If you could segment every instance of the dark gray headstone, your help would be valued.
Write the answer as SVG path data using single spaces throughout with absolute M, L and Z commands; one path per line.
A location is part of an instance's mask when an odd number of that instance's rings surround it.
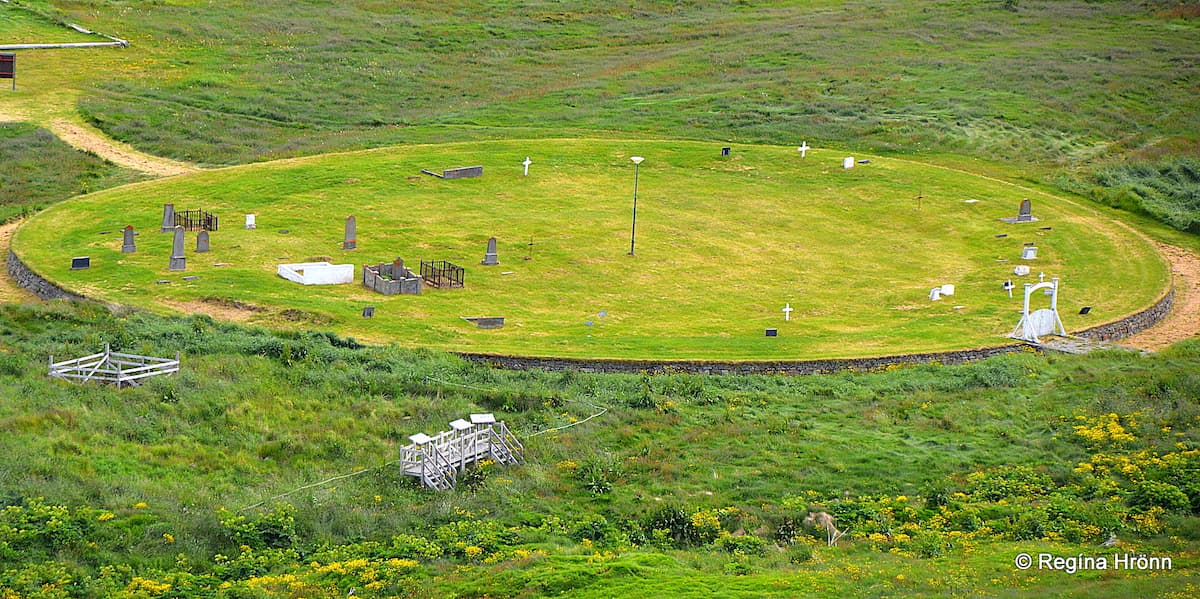
M 197 276 L 186 276 L 182 278 L 182 280 L 187 281 L 194 281 L 199 279 L 201 277 Z
M 345 225 L 345 234 L 343 248 L 345 250 L 349 250 L 356 249 L 356 217 L 352 215 L 346 218 Z
M 777 329 L 771 328 L 767 328 L 769 329 L 765 329 L 765 336 L 768 337 L 776 337 L 777 335 Z
M 1031 222 L 1033 219 L 1031 211 L 1031 202 L 1029 199 L 1025 199 L 1021 202 L 1017 218 L 1017 222 Z
M 446 169 L 443 172 L 442 179 L 455 179 L 481 177 L 483 173 L 483 166 L 472 166 L 470 167 L 466 167 Z
M 71 270 L 79 270 L 86 269 L 90 268 L 90 257 L 86 256 L 82 257 L 73 257 L 72 260 Z
M 176 271 L 181 271 L 186 270 L 186 260 L 184 254 L 184 230 L 182 226 L 175 226 L 174 233 L 172 252 L 169 262 L 169 270 Z
M 164 232 L 169 232 L 173 230 L 175 226 L 175 217 L 174 204 L 169 203 L 164 204 L 161 231 Z
M 725 157 L 731 155 L 731 147 L 722 147 L 721 152 L 721 156 Z
M 136 253 L 135 234 L 132 225 L 127 225 L 123 230 L 123 238 L 122 253 Z
M 363 318 L 371 318 L 374 316 L 375 306 L 368 306 L 363 308 L 362 315 Z
M 206 230 L 202 230 L 197 235 L 196 253 L 201 253 L 210 251 L 210 247 L 209 232 Z
M 498 265 L 497 246 L 497 241 L 495 237 L 491 237 L 488 241 L 485 257 L 480 263 L 484 265 Z
M 482 318 L 475 318 L 473 321 L 479 329 L 496 329 L 504 327 L 504 317 L 484 317 Z

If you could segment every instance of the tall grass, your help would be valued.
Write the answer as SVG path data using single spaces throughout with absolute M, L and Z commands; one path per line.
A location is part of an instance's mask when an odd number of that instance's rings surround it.
M 121 169 L 92 154 L 78 151 L 68 146 L 47 131 L 28 124 L 0 123 L 0 164 L 4 165 L 0 170 L 0 222 L 36 212 L 49 204 L 72 196 L 132 182 L 138 178 L 135 174 Z

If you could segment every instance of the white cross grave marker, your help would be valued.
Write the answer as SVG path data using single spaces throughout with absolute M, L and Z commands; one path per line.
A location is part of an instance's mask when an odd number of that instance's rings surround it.
M 532 162 L 530 158 L 527 156 L 525 160 L 524 160 L 522 164 L 524 165 L 524 175 L 527 176 L 528 174 L 529 167 Z
M 790 307 L 790 303 L 787 303 L 781 311 L 785 314 L 785 321 L 790 321 L 790 314 L 794 309 Z
M 800 153 L 802 158 L 806 158 L 806 152 L 811 149 L 808 145 L 806 141 L 803 141 L 801 146 L 797 148 Z

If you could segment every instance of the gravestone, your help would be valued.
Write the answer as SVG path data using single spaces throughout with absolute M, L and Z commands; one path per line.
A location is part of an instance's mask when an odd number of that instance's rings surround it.
M 210 251 L 209 231 L 203 230 L 197 234 L 196 252 L 201 253 Z
M 136 253 L 135 236 L 133 226 L 128 224 L 123 230 L 123 238 L 122 253 Z
M 773 328 L 769 328 L 765 329 L 765 336 L 768 337 L 776 337 L 778 332 L 777 329 Z
M 495 237 L 492 237 L 488 239 L 485 257 L 480 263 L 484 265 L 498 265 L 497 246 L 497 241 Z
M 245 214 L 245 229 L 248 230 L 256 229 L 256 214 Z
M 446 169 L 443 171 L 442 178 L 447 180 L 451 179 L 470 178 L 481 177 L 483 173 L 483 166 L 472 166 L 470 167 L 465 167 Z
M 345 234 L 343 246 L 343 250 L 351 250 L 356 249 L 356 217 L 352 215 L 346 218 L 345 225 Z
M 944 284 L 940 287 L 941 295 L 946 296 L 953 296 L 955 292 L 955 286 L 952 284 Z
M 942 299 L 941 294 L 941 287 L 935 287 L 930 290 L 929 297 L 930 301 L 938 301 Z
M 850 169 L 854 167 L 855 161 L 853 157 L 847 157 L 843 159 L 843 169 Z
M 182 280 L 187 281 L 194 281 L 199 279 L 201 277 L 197 276 L 186 276 L 182 278 Z
M 802 158 L 806 158 L 806 152 L 812 148 L 805 142 L 807 141 L 803 141 L 801 146 L 797 148 L 800 153 Z
M 473 317 L 464 319 L 475 324 L 480 329 L 496 329 L 503 328 L 505 317 Z
M 81 270 L 90 268 L 90 257 L 85 256 L 83 257 L 73 257 L 72 260 L 71 270 Z
M 368 306 L 363 308 L 362 315 L 363 318 L 373 318 L 374 314 L 375 308 L 374 306 Z
M 186 270 L 186 259 L 184 253 L 184 229 L 181 225 L 174 227 L 174 236 L 171 256 L 169 260 L 169 264 L 168 269 L 174 271 L 181 271 Z
M 161 232 L 168 232 L 173 230 L 175 226 L 175 217 L 174 204 L 169 203 L 165 204 L 164 203 L 162 224 Z
M 785 321 L 790 321 L 790 314 L 794 310 L 790 305 L 790 303 L 786 303 L 784 308 L 781 310 L 785 316 Z
M 1002 284 L 1002 289 L 1007 292 L 1009 297 L 1012 298 L 1012 290 L 1016 287 L 1011 280 L 1007 280 Z
M 723 157 L 727 157 L 731 155 L 731 147 L 722 147 L 721 152 L 721 156 Z
M 1092 308 L 1091 306 L 1085 306 L 1080 309 L 1079 314 L 1080 315 L 1085 315 L 1089 314 Z
M 1020 205 L 1017 220 L 1019 222 L 1031 222 L 1033 218 L 1031 212 L 1031 201 L 1028 199 L 1023 199 Z
M 1031 208 L 1031 202 L 1028 198 L 1021 201 L 1017 217 L 1007 217 L 1001 218 L 1002 221 L 1010 223 L 1036 222 L 1038 219 L 1032 215 Z
M 524 176 L 528 175 L 529 166 L 530 166 L 532 162 L 529 156 L 528 158 L 528 155 L 522 163 L 524 167 Z
M 1022 247 L 1021 259 L 1026 260 L 1031 260 L 1037 258 L 1037 247 L 1033 246 Z
M 1018 276 L 1024 276 L 1029 274 L 1030 270 L 1029 266 L 1025 265 L 1019 265 L 1014 268 L 1014 274 Z

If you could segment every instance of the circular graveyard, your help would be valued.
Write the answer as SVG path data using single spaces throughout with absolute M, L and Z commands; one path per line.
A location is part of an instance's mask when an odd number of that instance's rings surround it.
M 1057 309 L 1068 332 L 1111 321 L 1152 304 L 1168 286 L 1169 271 L 1152 246 L 1094 208 L 1030 188 L 925 163 L 829 150 L 678 141 L 522 140 L 397 147 L 236 167 L 142 183 L 73 198 L 32 217 L 14 236 L 13 249 L 31 269 L 69 291 L 100 300 L 172 313 L 206 313 L 218 318 L 277 328 L 326 330 L 372 343 L 520 356 L 688 360 L 787 360 L 874 356 L 1004 345 L 1021 319 L 1024 285 L 1059 279 Z M 1033 310 L 1050 306 L 1041 289 L 1030 298 Z

